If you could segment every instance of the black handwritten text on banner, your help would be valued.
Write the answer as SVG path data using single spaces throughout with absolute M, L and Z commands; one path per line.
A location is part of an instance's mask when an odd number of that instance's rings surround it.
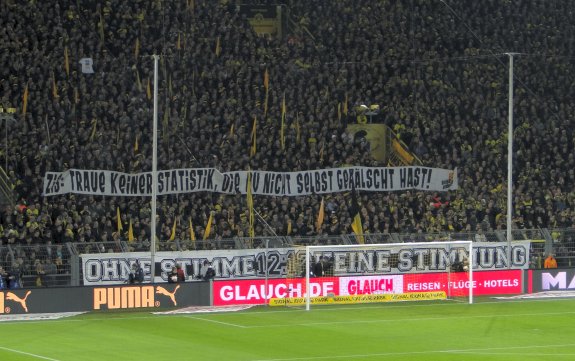
M 381 192 L 413 189 L 417 190 L 442 191 L 458 189 L 457 171 L 426 167 L 410 166 L 389 168 L 379 167 L 357 167 L 339 168 L 293 172 L 280 172 L 252 171 L 252 194 L 276 196 L 298 196 L 303 195 L 333 193 L 352 190 Z M 46 172 L 44 179 L 44 195 L 49 196 L 70 193 L 92 195 L 123 196 L 150 196 L 152 192 L 152 172 L 130 174 L 104 170 L 85 170 L 71 169 L 64 172 Z M 234 171 L 222 173 L 213 168 L 200 168 L 198 169 L 183 169 L 163 170 L 157 172 L 158 186 L 158 195 L 186 193 L 207 191 L 229 194 L 247 194 L 247 171 Z

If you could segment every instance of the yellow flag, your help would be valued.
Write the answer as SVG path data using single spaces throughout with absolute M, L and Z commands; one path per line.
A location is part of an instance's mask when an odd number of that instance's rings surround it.
M 251 135 L 252 144 L 250 152 L 250 156 L 254 156 L 256 154 L 257 148 L 257 118 L 255 115 L 254 118 L 253 125 Z
M 297 114 L 296 117 L 295 127 L 296 129 L 296 143 L 299 144 L 300 144 L 301 140 L 301 134 L 299 120 L 299 114 Z
M 134 56 L 137 63 L 137 61 L 139 56 L 140 50 L 140 42 L 139 38 L 136 38 L 134 49 Z
M 136 136 L 134 146 L 134 153 L 138 153 L 139 149 L 139 138 L 137 134 Z
M 266 93 L 269 89 L 269 73 L 267 67 L 264 74 L 264 87 L 266 91 Z
M 172 227 L 171 234 L 169 240 L 171 241 L 175 240 L 176 234 L 176 218 L 174 218 L 174 222 Z
M 282 100 L 281 122 L 280 137 L 280 142 L 282 150 L 285 150 L 285 125 L 286 111 L 285 92 L 284 92 Z
M 52 74 L 52 90 L 53 98 L 55 99 L 59 98 L 57 86 L 55 78 L 55 75 L 53 71 Z
M 150 80 L 148 77 L 147 82 L 146 94 L 149 101 L 150 100 L 152 99 L 152 95 L 151 88 Z
M 22 114 L 24 118 L 26 116 L 28 101 L 29 93 L 28 84 L 26 84 L 24 91 L 23 97 Z
M 252 184 L 252 175 L 251 170 L 248 169 L 247 188 L 247 202 L 249 214 L 249 228 L 248 233 L 249 237 L 253 238 L 255 235 L 255 228 L 254 230 L 255 219 L 253 203 Z
M 66 46 L 64 50 L 64 65 L 67 76 L 69 76 L 70 70 L 69 62 L 69 58 L 68 47 Z
M 132 221 L 130 218 L 128 233 L 128 242 L 133 242 L 135 239 L 133 232 L 133 228 Z
M 196 241 L 196 238 L 192 222 L 192 220 L 190 217 L 189 222 L 189 226 L 190 238 L 192 241 Z
M 90 136 L 90 140 L 91 142 L 94 138 L 96 133 L 97 127 L 97 119 L 94 119 L 91 121 L 92 125 L 92 130 Z
M 337 109 L 337 116 L 339 122 L 341 120 L 342 112 L 342 106 L 340 102 L 338 102 Z
M 137 69 L 135 70 L 136 76 L 136 82 L 139 93 L 140 92 L 142 91 L 142 85 L 141 80 L 139 75 L 139 71 Z
M 287 235 L 291 235 L 292 231 L 292 222 L 290 218 L 287 222 Z
M 316 229 L 318 233 L 321 231 L 321 228 L 324 222 L 325 212 L 324 199 L 322 198 L 320 205 L 320 207 L 317 218 L 317 227 Z
M 123 230 L 123 227 L 121 218 L 120 211 L 119 207 L 117 207 L 117 231 L 119 232 Z
M 266 90 L 265 98 L 263 106 L 264 106 L 264 117 L 267 116 L 268 106 L 269 94 Z
M 80 97 L 78 89 L 75 86 L 74 88 L 74 103 L 77 104 L 79 103 L 80 99 Z
M 343 109 L 342 111 L 345 116 L 349 115 L 348 114 L 348 96 L 346 92 L 345 97 L 344 103 L 343 105 Z
M 234 134 L 234 124 L 233 121 L 230 128 L 230 132 L 229 134 L 230 138 L 234 136 L 235 132 Z
M 216 43 L 215 51 L 215 55 L 218 57 L 220 56 L 222 48 L 221 50 L 221 48 L 220 37 L 218 36 Z
M 359 213 L 357 213 L 354 217 L 351 226 L 354 233 L 356 234 L 358 242 L 361 244 L 364 244 L 363 228 L 362 227 L 361 217 Z
M 357 239 L 360 244 L 364 244 L 363 228 L 361 218 L 361 209 L 358 203 L 357 198 L 355 192 L 355 188 L 352 191 L 352 202 L 351 211 L 353 219 L 351 226 L 352 230 L 356 235 Z
M 209 235 L 210 236 L 213 219 L 213 212 L 210 212 L 210 215 L 204 232 L 203 239 L 204 240 L 208 239 Z
M 100 38 L 101 42 L 104 43 L 104 20 L 101 12 L 100 10 L 99 16 L 100 22 L 99 20 L 98 26 Z

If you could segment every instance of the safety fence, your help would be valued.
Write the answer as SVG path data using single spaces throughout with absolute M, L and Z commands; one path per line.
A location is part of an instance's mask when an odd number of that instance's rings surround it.
M 10 244 L 0 246 L 0 265 L 6 272 L 20 276 L 21 283 L 27 287 L 43 287 L 81 285 L 82 275 L 79 258 L 83 254 L 125 253 L 134 252 L 150 252 L 150 244 L 145 242 L 119 242 L 75 242 L 63 244 L 36 244 L 32 245 Z M 398 243 L 427 242 L 453 240 L 469 240 L 479 242 L 507 242 L 506 231 L 491 231 L 493 232 L 467 233 L 444 232 L 440 233 L 408 233 L 366 234 L 361 237 L 351 234 L 332 236 L 299 237 L 289 236 L 259 237 L 239 237 L 228 239 L 190 240 L 162 240 L 156 243 L 156 251 L 167 251 L 176 252 L 189 251 L 208 252 L 213 250 L 272 249 L 312 245 L 332 245 L 366 243 L 372 244 L 383 243 Z M 527 229 L 512 231 L 512 241 L 530 241 L 530 268 L 536 269 L 542 268 L 545 257 L 552 252 L 555 256 L 559 267 L 567 268 L 575 266 L 575 229 Z

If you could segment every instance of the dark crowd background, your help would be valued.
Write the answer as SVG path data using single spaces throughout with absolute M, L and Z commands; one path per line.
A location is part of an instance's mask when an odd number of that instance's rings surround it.
M 287 33 L 283 37 L 257 36 L 234 2 L 209 0 L 54 1 L 0 1 L 0 104 L 18 109 L 15 122 L 9 122 L 2 156 L 18 199 L 17 206 L 7 206 L 0 215 L 3 245 L 53 245 L 49 260 L 37 260 L 57 267 L 65 242 L 125 241 L 132 222 L 135 250 L 146 248 L 150 240 L 150 200 L 146 198 L 110 197 L 70 195 L 42 197 L 42 180 L 45 172 L 74 168 L 142 172 L 151 170 L 152 140 L 152 103 L 148 88 L 154 75 L 151 54 L 160 54 L 158 169 L 215 167 L 222 171 L 254 169 L 276 171 L 293 171 L 354 165 L 387 166 L 373 159 L 366 144 L 345 133 L 346 124 L 355 123 L 354 108 L 361 104 L 379 104 L 379 120 L 389 126 L 426 166 L 459 170 L 459 190 L 447 193 L 403 192 L 358 194 L 365 233 L 485 232 L 505 228 L 506 218 L 508 52 L 515 52 L 514 170 L 513 228 L 558 228 L 575 226 L 575 160 L 573 150 L 575 2 L 567 0 L 482 1 L 424 0 L 341 0 L 337 1 L 297 0 L 280 2 L 289 16 Z M 158 240 L 168 246 L 175 218 L 177 239 L 190 239 L 190 220 L 196 238 L 201 239 L 211 211 L 215 217 L 209 240 L 247 237 L 249 224 L 245 196 L 193 193 L 158 199 Z M 315 225 L 321 197 L 254 197 L 257 235 L 317 236 L 351 233 L 350 193 L 325 195 L 326 220 L 318 232 Z M 285 93 L 286 105 L 285 150 L 280 143 L 281 101 Z M 252 121 L 258 119 L 257 153 L 250 156 Z M 79 60 L 92 57 L 94 74 L 82 73 Z M 269 75 L 268 112 L 264 114 L 266 68 Z M 342 115 L 337 107 L 347 101 L 350 113 Z M 123 230 L 118 232 L 116 215 L 119 208 Z M 36 261 L 35 255 L 21 253 L 21 258 Z M 27 106 L 23 115 L 23 99 L 27 90 Z M 247 2 L 271 5 L 271 1 Z

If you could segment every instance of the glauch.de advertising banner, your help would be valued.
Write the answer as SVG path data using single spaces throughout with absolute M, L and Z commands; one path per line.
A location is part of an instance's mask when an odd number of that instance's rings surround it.
M 473 285 L 473 291 L 475 296 L 520 294 L 522 290 L 521 282 L 523 270 L 508 270 L 506 271 L 481 271 L 473 273 L 474 282 L 469 282 L 469 274 L 465 272 L 451 273 L 416 274 L 404 275 L 339 277 L 310 278 L 310 297 L 343 296 L 387 295 L 411 294 L 426 292 L 441 292 L 455 294 L 459 296 L 468 296 L 470 285 Z M 214 305 L 266 304 L 270 299 L 306 297 L 305 286 L 305 279 L 289 279 L 255 280 L 227 280 L 215 281 L 213 285 L 213 295 Z

